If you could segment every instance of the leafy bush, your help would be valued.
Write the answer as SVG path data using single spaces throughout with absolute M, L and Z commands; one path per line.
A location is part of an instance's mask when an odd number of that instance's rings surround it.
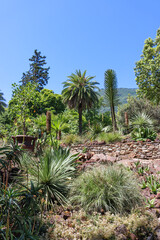
M 39 239 L 38 235 L 41 227 L 42 223 L 37 215 L 39 211 L 38 202 L 38 193 L 37 189 L 33 193 L 33 183 L 31 189 L 27 188 L 25 190 L 17 189 L 17 186 L 13 188 L 14 187 L 10 185 L 8 188 L 5 184 L 0 190 L 0 206 L 1 210 L 0 221 L 1 226 L 0 227 L 0 239 L 14 239 L 12 240 L 21 239 Z
M 102 166 L 98 168 L 89 170 L 81 175 L 74 181 L 73 186 L 71 192 L 71 202 L 74 204 L 78 204 L 83 207 L 87 210 L 91 210 L 100 211 L 101 209 L 115 213 L 120 212 L 118 213 L 130 212 L 135 206 L 141 202 L 141 196 L 139 191 L 138 184 L 132 173 L 123 167 L 114 165 L 107 167 Z
M 113 132 L 107 133 L 103 132 L 99 134 L 97 138 L 97 139 L 101 141 L 105 141 L 107 143 L 111 143 L 115 142 L 123 140 L 122 139 L 122 138 L 120 134 L 116 132 L 114 134 Z
M 144 112 L 145 110 L 146 115 L 151 116 L 154 122 L 153 123 L 154 128 L 157 130 L 159 129 L 160 123 L 160 117 L 159 119 L 160 113 L 160 106 L 153 105 L 151 102 L 145 99 L 139 99 L 135 97 L 128 97 L 127 104 L 122 105 L 118 107 L 118 111 L 117 116 L 118 124 L 121 129 L 124 130 L 128 127 L 126 126 L 125 125 L 125 112 L 129 113 L 128 114 L 129 121 L 131 121 L 136 114 L 140 112 Z
M 141 127 L 142 128 L 136 128 L 132 131 L 131 135 L 134 140 L 139 141 L 147 141 L 145 140 L 149 139 L 153 141 L 155 140 L 157 135 L 155 131 L 149 128 L 145 128 Z

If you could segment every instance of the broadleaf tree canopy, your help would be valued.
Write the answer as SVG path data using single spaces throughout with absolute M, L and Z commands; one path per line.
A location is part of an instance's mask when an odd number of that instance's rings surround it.
M 150 100 L 158 105 L 160 102 L 160 27 L 157 32 L 157 34 L 155 40 L 149 38 L 145 41 L 143 51 L 140 60 L 136 62 L 136 66 L 134 70 L 135 70 L 136 82 L 139 88 L 137 92 L 139 96 L 140 97 L 144 97 L 149 100 Z

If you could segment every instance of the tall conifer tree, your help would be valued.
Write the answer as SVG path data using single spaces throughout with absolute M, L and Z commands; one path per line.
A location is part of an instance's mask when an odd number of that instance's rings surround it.
M 36 50 L 35 49 L 34 54 L 29 60 L 31 62 L 30 65 L 30 70 L 25 73 L 23 73 L 22 80 L 21 79 L 22 85 L 26 85 L 29 82 L 33 83 L 37 83 L 38 85 L 37 90 L 39 91 L 43 89 L 43 86 L 47 84 L 48 83 L 49 75 L 49 71 L 50 67 L 46 68 L 44 67 L 46 64 L 46 60 L 45 62 L 46 57 L 45 56 L 41 56 L 41 52 L 39 52 Z

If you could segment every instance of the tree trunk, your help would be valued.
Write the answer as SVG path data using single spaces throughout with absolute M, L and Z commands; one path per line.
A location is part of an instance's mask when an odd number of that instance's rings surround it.
M 23 124 L 23 135 L 26 135 L 27 133 L 25 121 L 24 119 Z
M 128 128 L 129 123 L 128 114 L 129 113 L 125 112 L 125 124 Z
M 79 118 L 79 135 L 83 134 L 82 133 L 82 108 L 81 103 L 78 108 Z
M 46 123 L 47 133 L 50 133 L 51 131 L 51 112 L 49 111 L 47 111 L 46 116 Z
M 58 131 L 57 140 L 61 140 L 61 130 Z
M 118 130 L 116 120 L 115 113 L 114 106 L 112 103 L 111 108 L 111 113 L 112 121 L 113 131 L 116 132 L 114 131 Z

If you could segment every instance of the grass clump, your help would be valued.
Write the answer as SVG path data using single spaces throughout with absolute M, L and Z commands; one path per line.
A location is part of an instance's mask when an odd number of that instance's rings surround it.
M 107 133 L 103 132 L 99 134 L 97 138 L 98 141 L 105 141 L 106 143 L 110 143 L 117 142 L 122 140 L 122 136 L 118 133 L 117 132 L 113 133 L 114 132 Z
M 111 166 L 101 166 L 97 168 L 89 170 L 85 172 L 81 175 L 74 181 L 71 193 L 71 200 L 72 204 L 77 204 L 84 208 L 88 211 L 101 211 L 102 209 L 105 211 L 110 211 L 113 213 L 119 213 L 130 212 L 132 208 L 141 203 L 141 197 L 140 192 L 137 181 L 132 173 L 125 168 L 117 165 Z
M 81 144 L 85 142 L 86 140 L 85 136 L 81 136 L 74 134 L 67 134 L 69 135 L 65 135 L 62 140 L 63 144 L 64 142 L 65 144 L 71 146 L 69 145 L 76 144 Z

